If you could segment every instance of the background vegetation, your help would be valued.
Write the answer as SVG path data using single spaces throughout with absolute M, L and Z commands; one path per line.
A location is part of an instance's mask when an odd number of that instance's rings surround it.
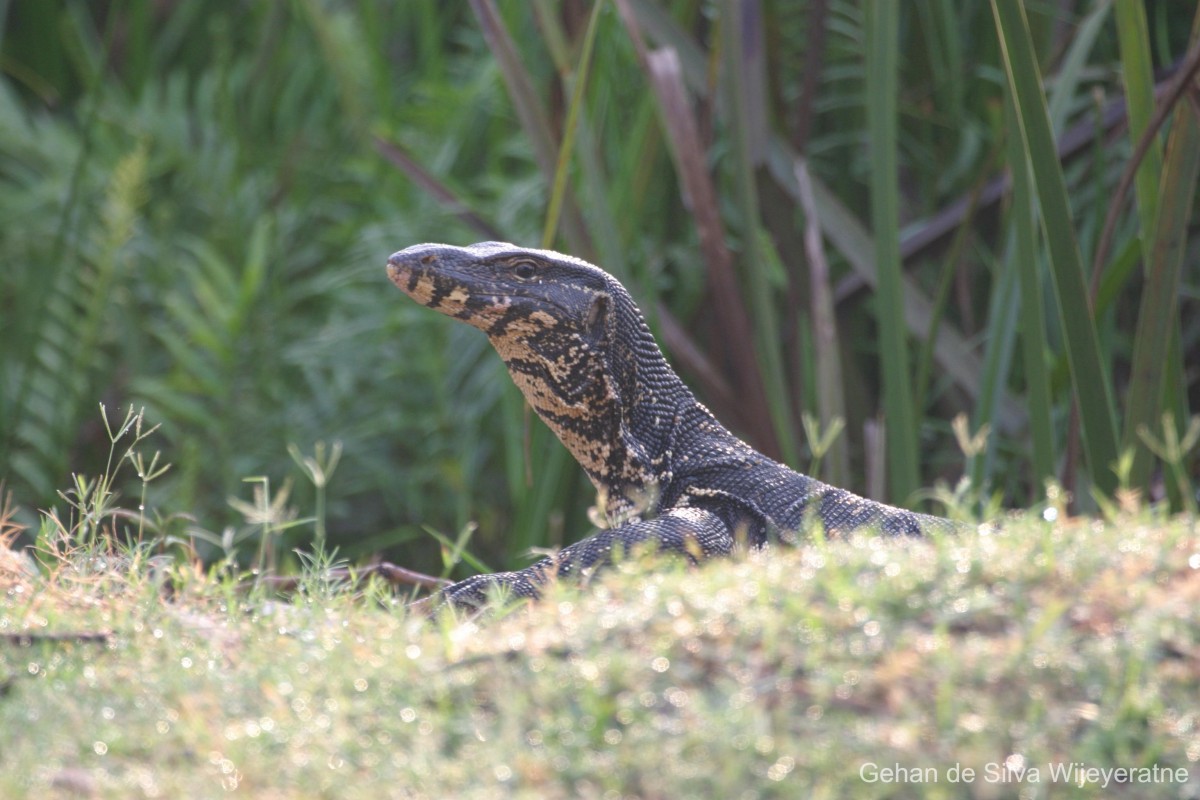
M 164 514 L 117 527 L 162 541 L 193 541 L 204 553 L 296 544 L 323 535 L 350 559 L 378 552 L 435 571 L 439 558 L 426 527 L 449 541 L 478 523 L 470 549 L 492 568 L 520 562 L 527 550 L 579 537 L 592 491 L 555 441 L 528 413 L 483 338 L 409 302 L 387 284 L 382 267 L 388 254 L 415 241 L 540 240 L 602 264 L 630 286 L 679 369 L 722 419 L 767 452 L 852 489 L 906 504 L 920 501 L 919 487 L 971 477 L 969 502 L 1032 505 L 1054 477 L 1085 507 L 1122 485 L 1182 507 L 1192 503 L 1196 458 L 1161 422 L 1169 409 L 1180 441 L 1200 389 L 1196 217 L 1195 3 L 733 1 L 410 2 L 293 0 L 212 4 L 196 0 L 0 2 L 0 469 L 26 523 L 40 510 L 95 491 L 69 476 L 105 474 L 111 435 L 96 408 L 145 407 L 170 470 L 123 487 L 126 508 L 145 492 Z M 846 428 L 827 448 L 819 444 L 841 419 Z M 294 505 L 315 518 L 288 527 Z

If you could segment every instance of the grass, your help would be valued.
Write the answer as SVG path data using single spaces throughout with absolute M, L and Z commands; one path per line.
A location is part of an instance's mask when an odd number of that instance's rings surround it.
M 931 541 L 894 541 L 864 537 L 751 555 L 693 570 L 629 562 L 580 588 L 558 586 L 539 604 L 480 619 L 413 620 L 379 584 L 360 589 L 324 582 L 318 564 L 289 598 L 243 588 L 235 573 L 157 560 L 147 548 L 83 547 L 29 555 L 0 548 L 0 794 L 6 797 L 209 797 L 232 791 L 258 797 L 1015 797 L 1095 797 L 1100 788 L 1053 778 L 1047 764 L 1160 769 L 1159 782 L 1121 786 L 1127 797 L 1197 797 L 1200 751 L 1194 692 L 1200 680 L 1200 533 L 1194 521 L 1163 518 L 1143 510 L 1104 521 L 1046 521 L 1034 513 L 1006 521 L 1002 529 Z M 938 771 L 938 784 L 867 782 L 872 765 Z M 946 783 L 954 765 L 977 770 L 973 785 Z M 1017 765 L 1039 768 L 1041 783 L 1016 781 Z M 1186 783 L 1164 783 L 1161 770 L 1184 769 Z

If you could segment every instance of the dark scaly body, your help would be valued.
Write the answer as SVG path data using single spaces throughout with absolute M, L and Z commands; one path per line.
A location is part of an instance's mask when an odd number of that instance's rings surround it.
M 551 576 L 604 563 L 615 544 L 626 550 L 645 540 L 696 559 L 730 553 L 739 540 L 757 548 L 774 538 L 791 544 L 814 517 L 832 534 L 873 526 L 885 534 L 917 535 L 935 528 L 954 530 L 951 522 L 870 501 L 796 472 L 764 456 L 726 430 L 694 396 L 667 363 L 630 295 L 615 278 L 589 263 L 554 252 L 521 248 L 507 243 L 485 242 L 466 247 L 437 244 L 415 245 L 389 258 L 388 277 L 416 302 L 484 330 L 531 406 L 566 446 L 594 483 L 610 527 L 524 570 L 473 577 L 445 589 L 447 601 L 472 606 L 484 601 L 488 587 L 503 583 L 518 595 L 536 596 L 538 585 Z

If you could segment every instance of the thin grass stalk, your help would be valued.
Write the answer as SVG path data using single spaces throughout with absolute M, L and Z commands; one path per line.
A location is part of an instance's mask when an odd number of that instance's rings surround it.
M 586 85 L 592 62 L 592 54 L 601 11 L 605 0 L 595 0 L 585 34 L 579 62 L 575 72 L 574 83 L 564 129 L 556 163 L 553 184 L 542 237 L 542 248 L 550 248 L 555 241 L 561 211 L 565 196 L 571 157 L 576 137 L 581 109 L 583 105 Z
M 515 44 L 492 0 L 470 0 L 471 7 L 480 25 L 484 37 L 499 66 L 515 110 L 523 130 L 530 139 L 535 158 L 548 185 L 553 186 L 555 181 L 558 150 L 546 111 L 534 88 L 532 80 L 521 62 Z M 575 255 L 588 259 L 595 259 L 593 244 L 573 196 L 567 194 L 562 201 L 562 226 L 567 240 Z
M 565 507 L 568 487 L 578 471 L 571 469 L 573 463 L 568 452 L 544 425 L 526 426 L 530 440 L 527 446 L 527 453 L 538 453 L 538 476 L 532 487 L 520 489 L 514 499 L 514 517 L 504 540 L 505 557 L 508 565 L 514 567 L 526 564 L 533 549 L 559 546 L 570 542 L 554 541 L 555 535 L 553 516 L 555 509 Z M 572 539 L 580 538 L 589 532 L 585 529 L 571 528 Z M 530 460 L 528 454 L 524 460 L 527 465 Z
M 652 190 L 660 180 L 663 151 L 663 140 L 656 116 L 657 111 L 652 93 L 640 98 L 625 142 L 628 155 L 622 158 L 611 181 L 613 192 L 607 195 L 610 206 L 605 206 L 604 213 L 611 213 L 611 208 L 623 209 L 616 222 L 617 229 L 615 242 L 631 242 L 637 233 L 643 231 L 650 204 L 655 202 L 656 196 Z
M 999 272 L 989 298 L 988 326 L 984 336 L 986 352 L 982 376 L 983 386 L 975 413 L 976 429 L 995 421 L 993 414 L 996 393 L 1002 390 L 1011 370 L 1011 360 L 1017 345 L 1017 327 L 1021 306 L 1018 301 L 1021 284 L 1017 267 L 1012 265 L 1012 258 L 1019 257 L 1014 250 L 1015 231 L 1005 247 L 1005 267 Z M 1072 38 L 1055 76 L 1055 82 L 1047 100 L 1047 113 L 1051 130 L 1061 132 L 1066 128 L 1071 99 L 1075 97 L 1091 52 L 1110 10 L 1110 3 L 1101 0 L 1085 18 Z M 989 486 L 992 471 L 997 459 L 998 441 L 992 436 L 983 452 L 974 452 L 969 458 L 973 483 L 981 489 Z M 1092 174 L 1103 175 L 1103 170 L 1095 167 Z M 1101 137 L 1093 132 L 1092 141 L 1100 141 Z M 1009 126 L 1010 131 L 1015 129 L 1015 119 Z M 1024 164 L 1023 159 L 1011 163 Z M 1035 484 L 1035 493 L 1041 489 Z M 1037 264 L 1036 260 L 1025 265 Z
M 680 60 L 672 48 L 663 48 L 647 55 L 647 70 L 659 104 L 662 120 L 683 195 L 689 200 L 705 263 L 707 280 L 714 307 L 714 316 L 722 337 L 718 340 L 725 349 L 723 354 L 743 398 L 738 421 L 760 448 L 773 457 L 780 457 L 757 355 L 753 347 L 753 332 L 733 273 L 733 258 L 727 246 L 715 188 L 707 170 L 705 154 L 694 116 L 689 105 Z
M 837 420 L 845 421 L 847 415 L 845 407 L 841 366 L 841 354 L 830 282 L 829 267 L 823 250 L 820 222 L 813 197 L 807 162 L 803 157 L 797 161 L 795 169 L 805 221 L 804 242 L 809 268 L 812 324 L 816 367 L 816 389 L 818 412 L 822 430 L 829 431 Z M 847 437 L 839 436 L 833 442 L 829 452 L 828 469 L 825 476 L 833 484 L 845 486 L 849 481 L 849 459 Z
M 690 34 L 679 25 L 659 0 L 619 0 L 623 5 L 633 11 L 632 15 L 622 15 L 636 42 L 644 42 L 643 32 L 661 47 L 671 47 L 681 64 L 682 77 L 691 90 L 704 94 L 710 89 L 709 82 L 707 57 Z M 631 23 L 635 23 L 639 27 L 633 28 Z
M 306 17 L 324 61 L 339 87 L 338 99 L 354 131 L 359 134 L 366 129 L 371 111 L 369 100 L 370 86 L 369 61 L 362 48 L 362 35 L 357 26 L 358 18 L 348 14 L 335 21 L 335 13 L 329 5 L 312 0 L 303 0 L 299 4 L 302 14 Z
M 949 301 L 950 290 L 964 249 L 971 236 L 972 228 L 965 221 L 955 235 L 943 259 L 943 265 L 932 302 L 929 327 L 919 348 L 914 385 L 914 408 L 917 414 L 923 414 L 926 406 L 930 380 L 935 359 L 934 350 L 939 337 L 939 329 L 945 321 L 945 311 Z M 976 216 L 980 196 L 986 187 L 985 183 L 979 182 L 970 196 L 964 218 L 967 222 Z M 989 158 L 989 163 L 994 163 L 994 158 Z M 901 250 L 903 258 L 903 244 Z
M 1066 129 L 1069 115 L 1079 93 L 1080 85 L 1088 79 L 1087 71 L 1088 61 L 1099 35 L 1106 30 L 1106 23 L 1111 7 L 1111 0 L 1097 0 L 1094 6 L 1078 25 L 1055 72 L 1053 87 L 1047 90 L 1047 108 L 1051 129 L 1057 137 L 1062 137 Z M 1096 138 L 1094 129 L 1096 122 L 1084 120 L 1081 124 L 1093 127 L 1086 140 L 1093 146 Z
M 10 0 L 0 0 L 0 57 L 4 56 L 2 44 L 5 38 L 8 16 L 8 9 L 10 5 Z
M 988 299 L 987 325 L 983 335 L 985 350 L 979 396 L 974 413 L 974 427 L 976 431 L 986 425 L 994 427 L 999 399 L 1004 390 L 1011 367 L 1012 356 L 1015 349 L 1016 329 L 1019 308 L 1017 271 L 1010 268 L 992 268 L 996 278 L 991 287 Z M 970 447 L 966 453 L 968 460 L 968 472 L 974 485 L 982 490 L 988 487 L 997 452 L 994 446 Z M 994 444 L 989 438 L 988 445 Z
M 1159 177 L 1162 173 L 1162 148 L 1157 134 L 1146 134 L 1155 124 L 1155 87 L 1153 81 L 1148 28 L 1144 6 L 1132 0 L 1118 0 L 1116 7 L 1118 37 L 1128 109 L 1130 140 L 1135 143 L 1135 154 L 1142 154 L 1134 178 L 1140 238 L 1146 272 L 1150 273 L 1158 242 L 1153 238 L 1157 226 Z M 1172 325 L 1168 348 L 1164 389 L 1166 405 L 1181 419 L 1188 415 L 1186 382 L 1183 378 L 1181 334 L 1177 317 Z M 1123 446 L 1134 448 L 1134 458 L 1130 474 L 1131 483 L 1136 486 L 1145 481 L 1150 460 L 1148 451 L 1136 433 L 1136 424 L 1131 422 L 1134 409 L 1129 407 L 1130 423 L 1124 433 Z M 1105 235 L 1109 234 L 1115 215 L 1115 208 L 1106 220 Z M 1112 204 L 1119 207 L 1122 199 L 1119 192 Z M 1145 408 L 1135 411 L 1140 417 L 1146 413 Z M 1181 499 L 1173 496 L 1172 501 L 1177 507 Z M 1191 68 L 1185 61 L 1184 74 Z M 1092 269 L 1097 270 L 1102 266 L 1098 262 Z M 1097 262 L 1104 256 L 1097 253 Z M 1138 397 L 1138 403 L 1148 398 Z
M 899 247 L 898 130 L 899 5 L 889 0 L 870 0 L 866 8 L 867 74 L 866 102 L 872 170 L 871 181 L 872 224 L 875 238 L 878 277 L 877 310 L 879 320 L 884 402 L 887 424 L 888 482 L 892 501 L 904 503 L 917 487 L 920 479 L 917 437 L 918 423 L 913 410 L 904 315 Z
M 499 241 L 505 237 L 496 227 L 476 212 L 450 187 L 431 173 L 401 145 L 375 134 L 371 139 L 376 152 L 391 164 L 406 174 L 411 181 L 432 197 L 458 219 L 465 226 L 486 239 Z
M 1102 362 L 1094 321 L 1089 306 L 1084 269 L 1069 204 L 1064 176 L 1058 159 L 1024 7 L 1016 0 L 991 0 L 1006 74 L 1014 96 L 1014 106 L 1027 166 L 1032 171 L 1049 252 L 1055 294 L 1063 326 L 1074 391 L 1078 401 L 1090 481 L 1108 496 L 1116 489 L 1116 477 L 1112 469 L 1118 455 L 1112 386 Z
M 828 0 L 811 0 L 808 4 L 806 15 L 806 42 L 803 80 L 800 97 L 796 104 L 794 129 L 791 142 L 798 154 L 805 155 L 807 150 L 816 111 L 816 99 L 819 93 L 820 81 L 823 71 L 827 37 Z
M 1026 390 L 1026 403 L 1029 413 L 1034 475 L 1032 494 L 1036 498 L 1044 491 L 1045 481 L 1054 476 L 1056 447 L 1052 419 L 1052 405 L 1048 374 L 1045 363 L 1047 350 L 1042 277 L 1039 270 L 1036 247 L 1035 202 L 1028 169 L 1019 137 L 1010 134 L 1008 142 L 1013 188 L 1012 214 L 1014 237 L 1009 262 L 1014 262 L 1018 271 L 1021 297 L 1021 334 Z M 1010 90 L 1006 102 L 1007 130 L 1016 131 L 1015 111 Z
M 1144 3 L 1139 0 L 1117 0 L 1115 4 L 1115 17 L 1127 110 L 1130 141 L 1136 143 L 1150 123 L 1155 108 L 1155 93 L 1148 27 Z M 1142 241 L 1148 245 L 1155 226 L 1159 177 L 1162 173 L 1163 152 L 1161 144 L 1156 138 L 1149 146 L 1137 170 L 1135 185 L 1139 219 L 1139 229 Z
M 1179 288 L 1187 242 L 1187 231 L 1200 170 L 1200 126 L 1195 108 L 1185 103 L 1180 106 L 1170 133 L 1158 201 L 1158 216 L 1149 256 L 1147 281 L 1143 291 L 1134 343 L 1127 410 L 1124 446 L 1134 448 L 1134 459 L 1129 479 L 1132 486 L 1143 486 L 1148 480 L 1153 455 L 1136 434 L 1140 427 L 1153 428 L 1161 414 L 1173 334 L 1178 330 Z
M 764 394 L 768 404 L 777 447 L 785 462 L 797 463 L 797 444 L 775 310 L 768 281 L 766 261 L 759 245 L 760 216 L 755 170 L 765 162 L 769 132 L 765 104 L 766 96 L 761 6 L 754 0 L 725 0 L 721 7 L 721 46 L 725 72 L 725 120 L 733 146 L 733 171 L 734 195 L 743 226 L 739 270 L 749 301 L 755 349 L 760 360 Z
M 589 118 L 588 103 L 580 103 L 577 107 L 572 102 L 572 108 L 578 108 L 578 118 L 573 122 L 568 119 L 567 126 L 574 131 L 577 141 L 574 150 L 578 159 L 584 202 L 583 209 L 596 249 L 597 263 L 622 278 L 629 277 L 621 233 L 612 211 L 612 207 L 627 208 L 614 199 L 614 193 L 605 176 L 602 161 Z M 572 64 L 566 32 L 559 18 L 559 5 L 551 0 L 539 0 L 534 5 L 545 44 L 559 74 L 564 94 L 574 97 L 576 93 L 573 87 L 577 72 Z M 589 60 L 584 81 L 602 91 L 606 82 L 605 76 L 589 77 L 595 60 L 585 53 Z M 598 0 L 585 35 L 590 32 L 595 36 L 593 27 L 598 17 L 597 9 L 605 0 Z M 653 112 L 652 100 L 648 96 L 643 98 L 643 108 L 648 112 L 645 116 L 651 119 Z

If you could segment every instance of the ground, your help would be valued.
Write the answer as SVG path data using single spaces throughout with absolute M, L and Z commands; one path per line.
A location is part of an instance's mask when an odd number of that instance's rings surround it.
M 580 587 L 556 587 L 543 602 L 477 618 L 415 619 L 387 587 L 330 585 L 314 570 L 290 598 L 245 584 L 245 579 L 127 550 L 118 557 L 99 557 L 100 548 L 30 559 L 0 550 L 0 797 L 498 797 L 1094 797 L 1120 789 L 1128 797 L 1200 797 L 1200 535 L 1196 521 L 1137 513 L 1112 520 L 1047 522 L 1034 514 L 989 530 L 929 541 L 861 538 L 758 553 L 696 569 L 632 560 Z

